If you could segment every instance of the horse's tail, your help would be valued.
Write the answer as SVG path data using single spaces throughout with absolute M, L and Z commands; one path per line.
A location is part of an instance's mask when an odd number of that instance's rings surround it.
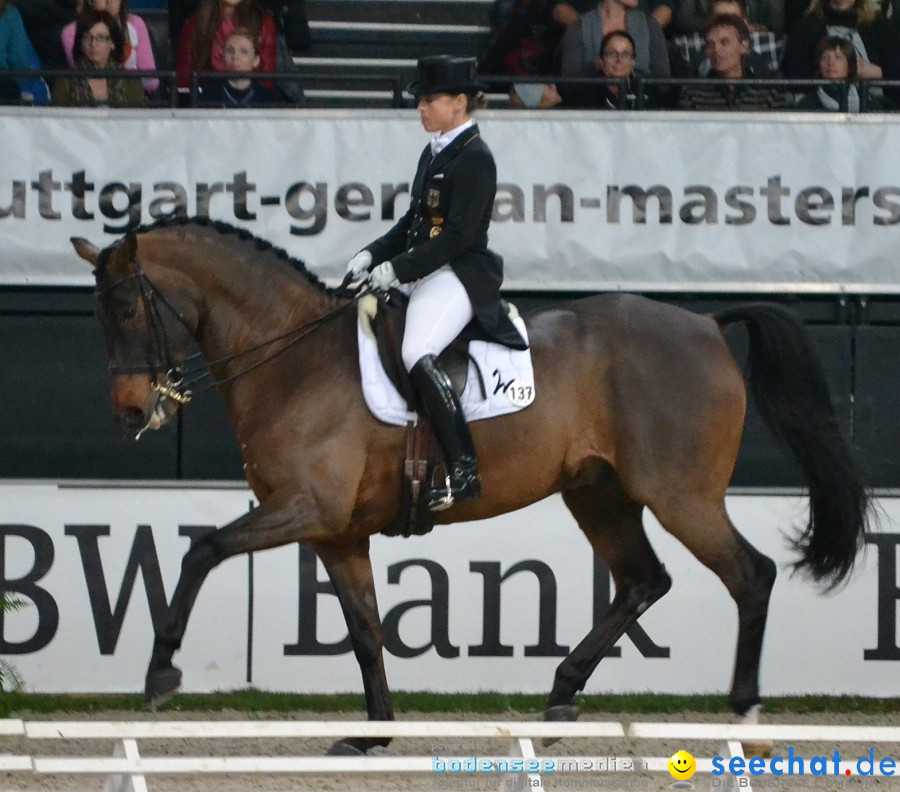
M 740 321 L 746 324 L 749 336 L 748 385 L 767 426 L 794 454 L 809 490 L 810 512 L 808 525 L 791 540 L 801 557 L 793 567 L 808 570 L 817 581 L 824 581 L 829 588 L 836 586 L 851 572 L 862 543 L 871 502 L 864 478 L 851 450 L 840 429 L 822 364 L 799 317 L 791 311 L 774 304 L 752 304 L 727 309 L 712 315 L 721 328 Z

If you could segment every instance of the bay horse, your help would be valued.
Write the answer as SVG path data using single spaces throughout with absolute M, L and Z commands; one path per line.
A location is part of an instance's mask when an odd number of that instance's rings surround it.
M 723 338 L 726 327 L 743 323 L 749 335 L 748 383 L 767 425 L 796 458 L 811 495 L 809 521 L 792 539 L 799 557 L 795 565 L 828 587 L 842 582 L 852 570 L 871 509 L 868 490 L 838 425 L 822 366 L 798 317 L 780 305 L 752 304 L 703 315 L 634 295 L 610 294 L 580 299 L 526 316 L 535 373 L 536 401 L 524 411 L 471 425 L 483 482 L 483 496 L 435 515 L 438 524 L 489 518 L 559 493 L 589 542 L 609 569 L 616 588 L 612 606 L 557 668 L 544 719 L 571 720 L 579 713 L 574 700 L 605 654 L 645 610 L 668 591 L 672 581 L 650 545 L 641 520 L 645 507 L 725 584 L 738 609 L 738 634 L 730 705 L 738 717 L 755 721 L 760 702 L 758 671 L 775 564 L 740 536 L 726 513 L 725 496 L 741 441 L 746 405 L 745 377 Z M 163 625 L 156 633 L 146 679 L 145 700 L 161 704 L 179 688 L 182 673 L 173 665 L 198 591 L 212 568 L 231 556 L 298 542 L 309 542 L 324 563 L 342 607 L 361 672 L 369 720 L 394 718 L 382 657 L 382 633 L 369 554 L 370 537 L 391 527 L 399 507 L 406 430 L 379 422 L 368 411 L 361 392 L 354 300 L 326 286 L 283 251 L 230 225 L 196 218 L 142 227 L 102 250 L 83 239 L 72 239 L 76 252 L 95 267 L 97 310 L 109 349 L 113 414 L 131 434 L 162 427 L 186 396 L 177 372 L 189 366 L 188 351 L 196 342 L 224 399 L 259 507 L 201 539 L 188 550 Z M 358 753 L 388 742 L 384 738 L 338 740 L 332 752 Z

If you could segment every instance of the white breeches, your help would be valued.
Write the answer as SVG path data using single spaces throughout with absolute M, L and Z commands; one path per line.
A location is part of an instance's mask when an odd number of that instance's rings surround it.
M 412 285 L 407 312 L 405 331 L 402 343 L 402 359 L 408 372 L 425 355 L 438 355 L 449 345 L 474 316 L 471 302 L 465 289 L 448 264 Z

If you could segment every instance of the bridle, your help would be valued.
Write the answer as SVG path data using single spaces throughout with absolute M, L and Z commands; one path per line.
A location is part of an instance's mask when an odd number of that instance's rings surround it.
M 176 318 L 189 334 L 193 332 L 184 317 L 154 285 L 139 264 L 135 263 L 135 271 L 105 288 L 96 290 L 95 294 L 98 300 L 127 284 L 137 281 L 140 300 L 143 306 L 146 319 L 148 344 L 147 362 L 143 364 L 123 364 L 116 360 L 112 339 L 111 320 L 107 311 L 100 310 L 100 319 L 110 356 L 109 369 L 112 376 L 135 374 L 149 374 L 153 391 L 182 405 L 189 402 L 192 396 L 190 390 L 184 386 L 184 366 L 176 364 L 171 348 L 169 336 L 161 309 L 165 308 Z
M 351 299 L 310 321 L 250 347 L 205 363 L 200 352 L 187 355 L 180 364 L 175 361 L 162 309 L 167 310 L 193 339 L 195 331 L 181 312 L 150 279 L 139 262 L 133 261 L 134 272 L 103 289 L 96 289 L 97 299 L 132 281 L 137 282 L 146 321 L 149 346 L 146 364 L 123 364 L 115 361 L 111 339 L 110 320 L 102 310 L 100 319 L 110 356 L 109 368 L 111 375 L 148 374 L 154 392 L 181 405 L 189 403 L 195 394 L 235 380 L 274 360 L 295 344 L 333 318 L 355 304 L 356 300 L 370 290 L 361 288 L 354 290 L 347 289 L 347 279 L 336 291 Z M 224 378 L 216 379 L 212 378 L 212 369 L 272 346 L 281 341 L 286 342 L 265 354 L 262 358 Z M 196 385 L 209 378 L 202 387 L 195 389 Z

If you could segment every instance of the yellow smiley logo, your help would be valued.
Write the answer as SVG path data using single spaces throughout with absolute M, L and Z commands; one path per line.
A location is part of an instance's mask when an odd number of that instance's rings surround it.
M 693 756 L 684 750 L 680 750 L 670 757 L 667 766 L 671 776 L 677 780 L 686 780 L 691 778 L 694 774 L 696 770 L 696 762 Z

